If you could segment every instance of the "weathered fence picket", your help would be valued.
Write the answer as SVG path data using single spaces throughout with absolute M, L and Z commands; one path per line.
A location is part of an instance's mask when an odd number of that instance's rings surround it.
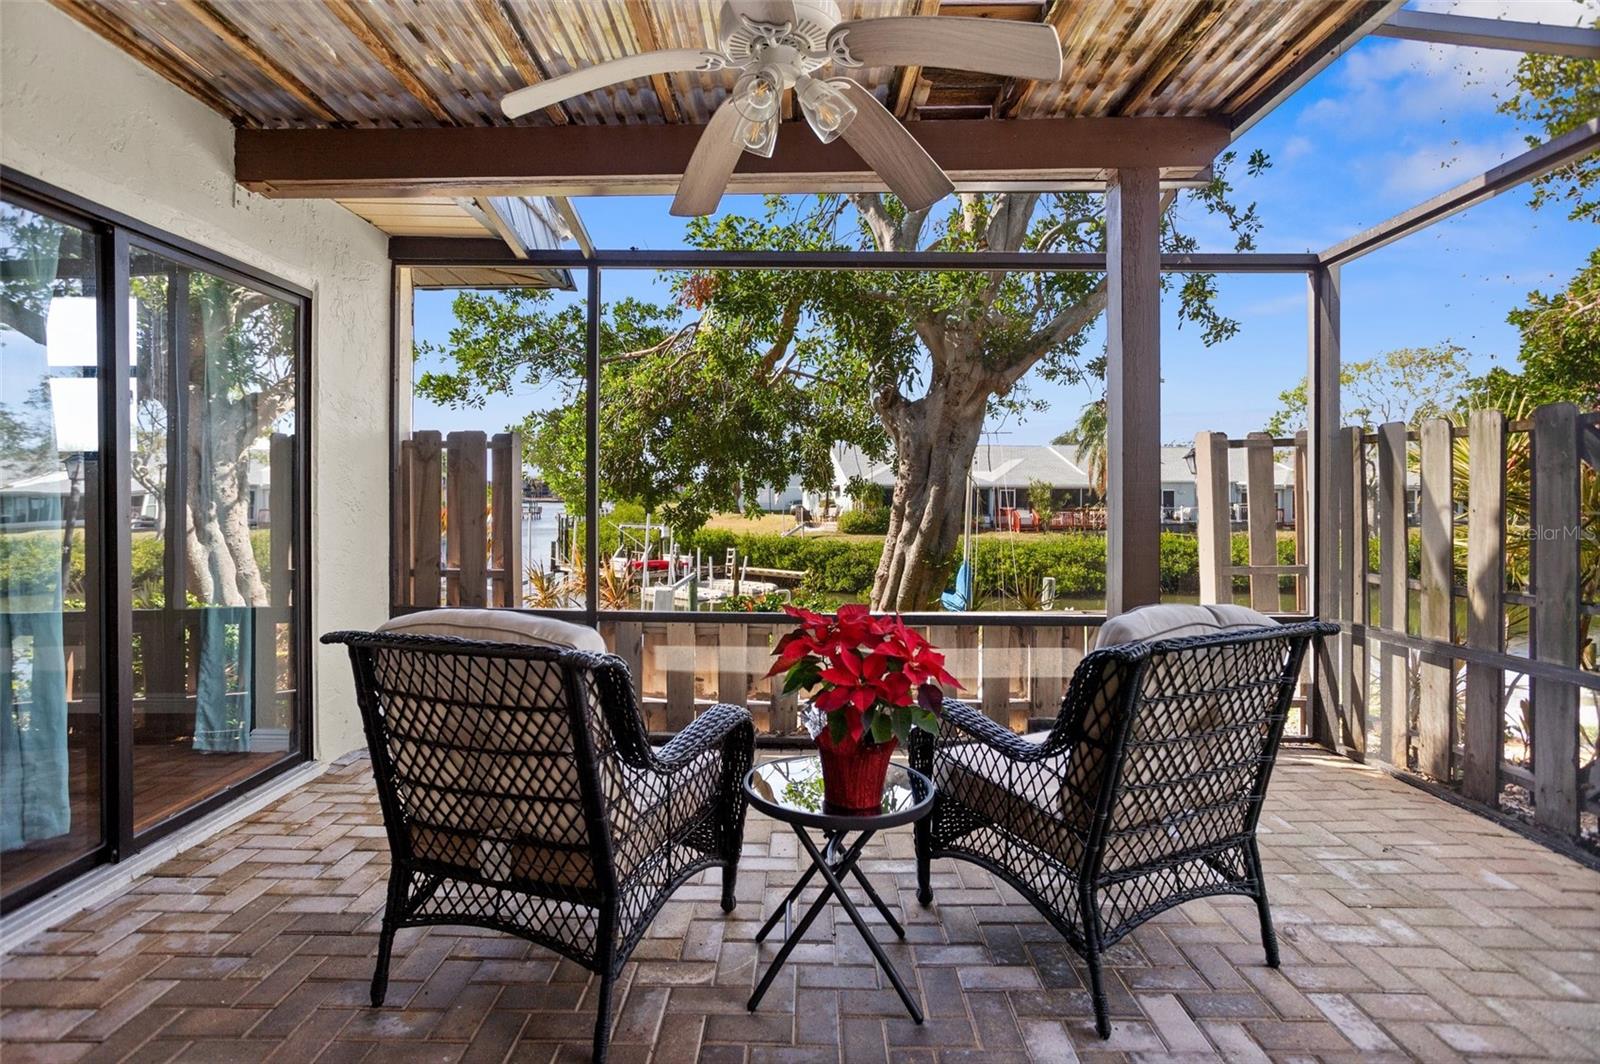
M 396 474 L 396 516 L 392 529 L 394 603 L 404 606 L 433 607 L 442 603 L 470 608 L 488 606 L 521 607 L 521 446 L 519 433 L 499 433 L 491 440 L 481 431 L 453 432 L 442 439 L 437 431 L 419 431 L 400 444 Z M 507 500 L 503 508 L 493 500 Z
M 1406 492 L 1407 433 L 1405 423 L 1390 422 L 1378 429 L 1378 492 L 1377 519 L 1379 543 L 1379 627 L 1404 633 L 1407 629 L 1408 595 Z M 1382 748 L 1387 759 L 1396 766 L 1407 767 L 1409 746 L 1406 650 L 1394 643 L 1385 643 L 1382 651 L 1380 686 Z
M 1497 410 L 1478 410 L 1469 419 L 1467 586 L 1467 647 L 1500 653 L 1504 650 L 1505 532 L 1505 416 Z M 1503 670 L 1488 664 L 1468 661 L 1465 674 L 1465 702 L 1463 792 L 1468 798 L 1493 806 L 1498 804 L 1500 763 L 1503 756 Z
M 1534 413 L 1532 435 L 1532 586 L 1536 600 L 1532 612 L 1533 656 L 1538 660 L 1575 669 L 1578 664 L 1578 604 L 1580 524 L 1579 485 L 1575 474 L 1579 452 L 1577 408 L 1568 402 L 1543 406 Z M 1562 832 L 1573 833 L 1578 827 L 1577 688 L 1572 684 L 1537 676 L 1532 679 L 1534 714 L 1533 758 L 1535 815 L 1539 823 Z
M 1453 538 L 1452 427 L 1445 419 L 1429 419 L 1421 425 L 1419 442 L 1421 483 L 1417 513 L 1420 532 L 1420 601 L 1419 632 L 1422 637 L 1447 644 L 1453 641 Z M 1449 780 L 1454 734 L 1455 673 L 1453 659 L 1424 655 L 1419 667 L 1418 768 L 1437 779 Z

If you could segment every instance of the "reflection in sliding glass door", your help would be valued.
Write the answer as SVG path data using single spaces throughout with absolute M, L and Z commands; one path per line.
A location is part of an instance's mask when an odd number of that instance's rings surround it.
M 0 203 L 0 893 L 11 895 L 94 853 L 102 846 L 102 716 L 97 656 L 100 597 L 94 573 L 98 526 L 95 505 L 100 464 L 96 368 L 99 359 L 96 237 L 90 231 L 21 206 Z
M 138 305 L 134 331 L 141 387 L 131 427 L 129 488 L 134 501 L 133 572 L 135 703 L 133 812 L 137 834 L 290 756 L 300 748 L 294 729 L 292 547 L 295 512 L 296 365 L 299 305 L 145 249 L 133 249 L 129 285 Z

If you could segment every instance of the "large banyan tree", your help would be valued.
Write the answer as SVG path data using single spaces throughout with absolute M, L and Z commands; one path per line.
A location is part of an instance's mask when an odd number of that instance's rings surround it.
M 738 269 L 669 273 L 671 304 L 622 299 L 605 305 L 601 327 L 601 497 L 658 509 L 680 531 L 698 526 L 711 513 L 746 506 L 760 487 L 800 480 L 810 489 L 833 486 L 832 448 L 846 444 L 893 465 L 895 475 L 886 545 L 874 582 L 871 605 L 880 611 L 925 609 L 944 586 L 960 535 L 967 474 L 987 418 L 1038 408 L 1029 380 L 1090 381 L 1104 375 L 1103 352 L 1085 350 L 1091 326 L 1105 309 L 1105 277 L 1085 272 Z M 963 194 L 932 210 L 907 211 L 893 198 L 871 193 L 803 199 L 768 198 L 762 217 L 734 215 L 691 222 L 687 242 L 701 249 L 800 252 L 899 251 L 1092 252 L 1104 248 L 1103 197 L 1085 193 L 1043 193 Z M 449 405 L 481 407 L 488 395 L 517 386 L 558 386 L 560 400 L 523 420 L 529 459 L 566 499 L 582 498 L 584 308 L 557 305 L 550 292 L 524 290 L 505 293 L 464 292 L 454 301 L 457 322 L 444 345 L 423 350 L 445 367 L 419 378 L 418 394 Z M 1238 326 L 1215 311 L 1213 277 L 1192 273 L 1179 282 L 1180 318 L 1200 325 L 1207 343 L 1230 336 Z M 1252 247 L 1257 217 L 1228 203 L 1225 159 L 1212 183 L 1194 195 L 1231 225 L 1240 250 Z M 1163 245 L 1169 251 L 1192 250 L 1196 244 L 1172 223 L 1173 194 L 1167 193 Z M 1252 174 L 1266 167 L 1259 155 L 1248 162 Z

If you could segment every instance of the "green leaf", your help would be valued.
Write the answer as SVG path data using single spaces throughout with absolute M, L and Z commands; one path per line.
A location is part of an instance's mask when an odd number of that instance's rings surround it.
M 831 741 L 836 744 L 844 742 L 847 735 L 847 729 L 843 713 L 838 711 L 828 714 L 828 728 Z
M 871 733 L 874 743 L 886 743 L 895 735 L 894 720 L 888 715 L 878 711 L 872 715 Z

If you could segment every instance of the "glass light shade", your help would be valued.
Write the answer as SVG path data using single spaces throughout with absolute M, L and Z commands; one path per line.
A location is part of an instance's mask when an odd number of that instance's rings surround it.
M 742 118 L 738 124 L 736 135 L 740 145 L 747 152 L 769 158 L 774 154 L 779 126 L 779 116 L 775 113 L 764 120 L 753 120 Z
M 734 88 L 733 102 L 736 108 L 745 119 L 758 122 L 777 116 L 782 96 L 782 85 L 771 75 L 762 71 L 741 77 Z
M 857 108 L 834 82 L 804 76 L 797 81 L 796 90 L 803 114 L 819 140 L 825 143 L 837 139 L 858 114 Z

